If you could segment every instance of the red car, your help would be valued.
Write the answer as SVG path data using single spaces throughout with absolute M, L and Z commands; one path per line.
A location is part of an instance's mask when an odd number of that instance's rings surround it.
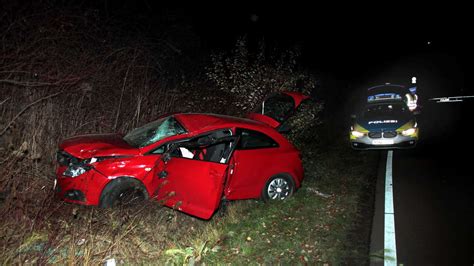
M 209 219 L 219 206 L 222 199 L 231 200 L 257 198 L 282 200 L 292 195 L 295 189 L 300 187 L 303 177 L 303 170 L 299 151 L 274 128 L 281 125 L 281 117 L 267 117 L 264 110 L 259 114 L 252 114 L 248 116 L 260 121 L 213 114 L 175 114 L 163 117 L 144 126 L 133 130 L 124 136 L 117 134 L 86 135 L 70 138 L 63 141 L 57 154 L 58 167 L 56 173 L 55 189 L 58 196 L 67 202 L 105 207 L 112 206 L 130 196 L 155 199 L 167 206 L 204 219 Z M 307 97 L 299 93 L 285 94 L 295 102 L 288 114 L 292 112 Z

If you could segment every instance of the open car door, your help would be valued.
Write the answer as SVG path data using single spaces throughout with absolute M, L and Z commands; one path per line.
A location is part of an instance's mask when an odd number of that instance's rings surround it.
M 270 95 L 269 97 L 265 99 L 255 112 L 248 114 L 247 117 L 254 120 L 262 122 L 276 129 L 277 129 L 291 116 L 292 116 L 303 100 L 304 101 L 310 97 L 298 92 L 283 92 Z
M 167 206 L 197 217 L 208 220 L 219 206 L 221 199 L 229 162 L 238 137 L 230 136 L 222 136 L 218 137 L 214 134 L 209 134 L 190 140 L 173 144 L 168 152 L 164 153 L 155 170 L 154 175 L 161 180 L 160 182 L 156 198 Z

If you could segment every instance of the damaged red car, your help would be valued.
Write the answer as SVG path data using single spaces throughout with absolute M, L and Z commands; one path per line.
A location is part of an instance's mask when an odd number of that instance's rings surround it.
M 56 171 L 55 190 L 57 196 L 66 202 L 104 207 L 109 207 L 131 198 L 153 199 L 161 202 L 165 205 L 200 218 L 209 219 L 218 208 L 222 200 L 233 200 L 257 198 L 282 200 L 288 198 L 300 186 L 303 179 L 303 170 L 299 151 L 282 135 L 276 130 L 284 120 L 284 116 L 278 117 L 265 116 L 265 109 L 258 114 L 249 115 L 252 119 L 210 114 L 175 114 L 163 117 L 132 131 L 125 135 L 115 134 L 85 135 L 66 139 L 61 143 L 57 155 L 58 167 Z M 293 100 L 288 114 L 295 110 L 301 101 L 294 101 L 307 97 L 298 93 L 291 95 L 284 93 Z M 269 112 L 272 108 L 271 104 L 265 107 Z

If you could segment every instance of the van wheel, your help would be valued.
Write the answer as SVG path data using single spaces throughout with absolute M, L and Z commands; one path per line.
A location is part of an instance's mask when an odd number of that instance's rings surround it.
M 128 206 L 136 204 L 144 200 L 148 199 L 148 194 L 145 187 L 139 180 L 132 178 L 123 177 L 115 179 L 108 184 L 104 189 L 101 194 L 99 206 L 103 208 L 113 207 L 121 205 L 122 206 Z

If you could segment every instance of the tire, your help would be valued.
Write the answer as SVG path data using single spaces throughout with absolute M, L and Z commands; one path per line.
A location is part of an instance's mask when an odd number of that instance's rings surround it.
M 114 207 L 120 205 L 125 206 L 133 205 L 148 199 L 148 194 L 145 187 L 139 180 L 132 178 L 124 177 L 120 177 L 115 179 L 107 184 L 101 194 L 99 203 L 99 207 L 104 208 Z
M 274 176 L 267 181 L 262 191 L 262 199 L 266 202 L 273 200 L 284 200 L 292 196 L 295 189 L 295 185 L 293 179 L 289 176 L 284 174 L 280 174 Z

